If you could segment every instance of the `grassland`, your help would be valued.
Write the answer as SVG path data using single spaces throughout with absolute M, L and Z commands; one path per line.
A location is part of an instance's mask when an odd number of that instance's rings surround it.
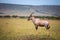
M 49 37 L 46 33 L 46 29 L 43 27 L 39 27 L 38 32 L 36 31 L 34 26 L 32 22 L 31 21 L 27 21 L 27 19 L 13 18 L 0 18 L 0 40 L 59 40 L 60 38 L 60 20 L 48 20 L 50 24 L 51 28 L 50 26 L 49 33 Z

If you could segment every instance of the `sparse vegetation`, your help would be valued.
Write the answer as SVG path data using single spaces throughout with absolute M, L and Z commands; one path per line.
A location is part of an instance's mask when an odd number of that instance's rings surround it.
M 16 15 L 11 16 L 14 18 L 15 18 L 19 17 Z
M 10 18 L 12 16 L 6 15 L 2 17 L 6 18 Z
M 36 18 L 45 19 L 49 19 L 60 20 L 60 16 L 55 17 L 53 16 L 35 16 Z M 19 16 L 15 15 L 9 16 L 11 15 L 7 15 L 3 16 L 0 16 L 0 18 L 12 18 L 10 17 L 15 18 L 27 18 L 29 16 Z

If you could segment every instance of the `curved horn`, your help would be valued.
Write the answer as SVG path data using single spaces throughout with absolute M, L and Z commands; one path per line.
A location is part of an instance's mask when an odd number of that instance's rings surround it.
M 35 14 L 33 12 L 29 15 L 32 16 L 32 14 Z
M 33 14 L 34 14 L 34 12 L 30 13 Z

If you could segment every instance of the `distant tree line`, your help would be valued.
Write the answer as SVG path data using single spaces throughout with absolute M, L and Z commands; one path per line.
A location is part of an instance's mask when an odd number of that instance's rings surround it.
M 56 16 L 35 16 L 36 18 L 47 19 L 55 19 L 60 20 L 60 16 L 54 17 Z
M 15 15 L 9 16 L 11 15 L 6 15 L 4 16 L 0 16 L 0 18 L 28 18 L 28 16 L 21 16 Z M 55 17 L 53 16 L 35 16 L 36 18 L 47 19 L 55 19 L 60 20 L 60 16 Z
M 27 18 L 29 16 L 23 16 L 11 15 L 13 16 L 8 15 L 2 16 L 0 14 L 0 18 Z

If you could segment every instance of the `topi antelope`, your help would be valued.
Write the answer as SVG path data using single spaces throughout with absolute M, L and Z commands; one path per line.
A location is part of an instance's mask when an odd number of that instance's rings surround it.
M 38 19 L 31 15 L 34 13 L 30 14 L 29 18 L 28 16 L 28 21 L 31 20 L 32 20 L 32 21 L 35 26 L 36 31 L 38 28 L 38 26 L 42 27 L 46 27 L 44 28 L 49 29 L 50 27 L 48 21 Z

